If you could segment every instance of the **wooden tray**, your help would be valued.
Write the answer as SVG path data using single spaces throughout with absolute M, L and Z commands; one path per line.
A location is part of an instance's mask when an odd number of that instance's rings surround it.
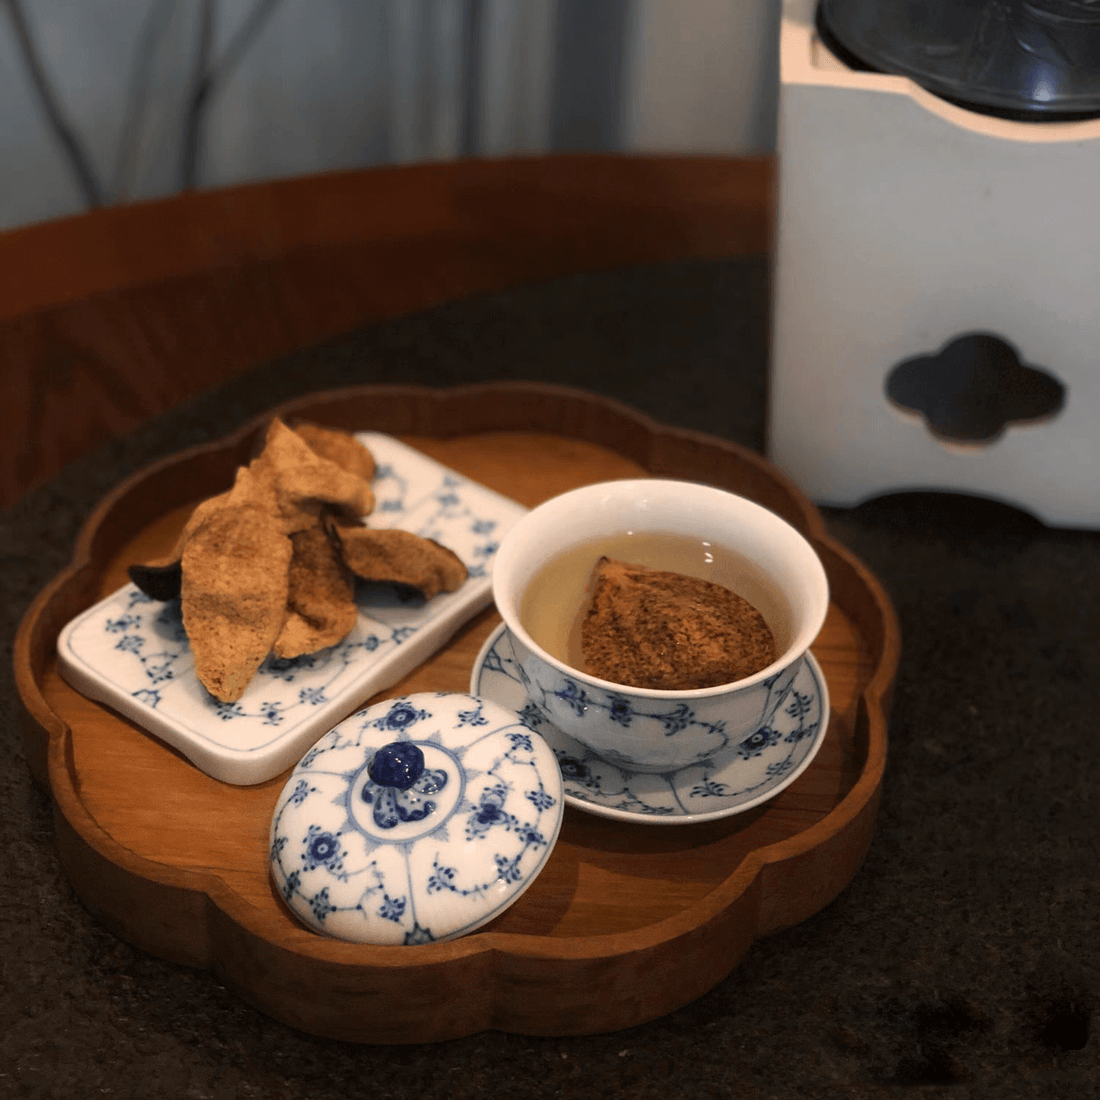
M 590 1033 L 632 1026 L 669 1012 L 704 994 L 732 970 L 756 938 L 802 921 L 831 901 L 856 873 L 871 839 L 885 760 L 888 698 L 900 647 L 895 617 L 881 586 L 863 566 L 827 536 L 818 512 L 789 481 L 757 456 L 728 442 L 664 427 L 621 405 L 576 390 L 519 383 L 432 390 L 403 387 L 362 387 L 303 398 L 272 411 L 349 428 L 388 431 L 471 477 L 529 506 L 582 483 L 644 472 L 712 483 L 757 499 L 799 527 L 816 544 L 830 579 L 833 603 L 814 651 L 830 686 L 832 709 L 827 737 L 813 764 L 795 783 L 761 807 L 721 821 L 666 829 L 624 824 L 568 808 L 557 847 L 543 873 L 517 903 L 486 928 L 459 941 L 410 947 L 372 947 L 319 938 L 296 923 L 274 895 L 267 873 L 267 832 L 284 776 L 255 787 L 231 787 L 210 779 L 137 727 L 67 687 L 56 671 L 55 640 L 65 622 L 125 581 L 125 565 L 166 550 L 195 500 L 223 489 L 254 446 L 264 422 L 255 421 L 228 439 L 163 460 L 123 482 L 91 515 L 77 542 L 72 563 L 38 597 L 22 621 L 14 646 L 17 683 L 26 710 L 25 739 L 32 772 L 53 796 L 60 862 L 85 905 L 118 936 L 164 959 L 209 969 L 253 1005 L 290 1025 L 321 1036 L 377 1043 L 438 1041 L 490 1029 L 549 1035 Z M 466 690 L 473 658 L 499 618 L 491 608 L 470 623 L 444 650 L 389 691 Z

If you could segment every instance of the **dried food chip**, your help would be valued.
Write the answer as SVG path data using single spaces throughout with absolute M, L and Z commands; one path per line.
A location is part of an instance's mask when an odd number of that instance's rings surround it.
M 269 427 L 263 451 L 250 465 L 255 474 L 270 483 L 274 491 L 277 510 L 287 534 L 312 526 L 326 505 L 349 516 L 362 517 L 373 510 L 374 498 L 369 482 L 315 453 L 303 439 L 276 417 Z
M 270 523 L 270 517 L 255 505 L 218 509 L 192 535 L 183 550 L 181 597 L 183 622 L 194 656 L 197 677 L 214 697 L 227 703 L 236 701 L 268 654 L 281 630 L 287 613 L 288 572 L 292 551 L 291 540 Z
M 307 422 L 296 422 L 292 429 L 316 454 L 334 463 L 343 469 L 369 482 L 375 475 L 375 463 L 371 452 L 353 434 Z
M 275 655 L 282 658 L 293 658 L 331 646 L 342 640 L 354 627 L 357 615 L 352 577 L 327 533 L 319 525 L 291 535 L 293 552 L 288 573 L 287 618 L 273 648 Z
M 454 553 L 436 542 L 399 529 L 378 530 L 365 527 L 341 526 L 332 529 L 340 544 L 343 559 L 354 573 L 365 580 L 407 585 L 421 592 L 427 600 L 442 592 L 455 591 L 467 577 L 466 567 Z
M 179 536 L 171 553 L 166 557 L 145 563 L 130 566 L 128 572 L 130 579 L 144 592 L 158 601 L 179 598 L 182 578 L 182 556 L 184 547 L 193 534 L 214 514 L 222 509 L 250 505 L 264 511 L 273 511 L 275 507 L 274 491 L 268 483 L 257 478 L 250 467 L 240 467 L 236 470 L 233 488 L 200 502 L 192 512 Z
M 716 583 L 667 571 L 661 571 L 602 557 L 596 565 L 593 597 L 581 625 L 581 643 L 586 672 L 625 686 L 670 690 L 698 689 L 728 683 L 750 676 L 769 665 L 777 656 L 774 638 L 762 614 L 743 597 Z
M 374 456 L 350 434 L 305 423 L 292 430 L 276 417 L 268 428 L 261 454 L 237 470 L 232 488 L 200 503 L 189 518 L 170 556 L 130 567 L 131 580 L 155 599 L 181 598 L 184 626 L 194 653 L 197 676 L 211 694 L 226 704 L 237 700 L 269 652 L 288 659 L 338 644 L 356 624 L 353 572 L 370 580 L 415 588 L 426 598 L 460 587 L 467 573 L 459 557 L 433 541 L 399 530 L 371 531 L 360 524 L 375 505 L 369 479 L 375 471 Z

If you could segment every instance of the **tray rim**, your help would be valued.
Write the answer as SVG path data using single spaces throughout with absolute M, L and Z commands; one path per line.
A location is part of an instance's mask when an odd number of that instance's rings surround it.
M 829 843 L 869 812 L 873 826 L 886 759 L 886 716 L 900 652 L 900 638 L 893 606 L 879 582 L 856 557 L 829 536 L 819 511 L 787 477 L 754 452 L 735 443 L 690 430 L 666 426 L 622 402 L 575 388 L 541 383 L 505 382 L 442 388 L 364 385 L 303 395 L 251 418 L 229 435 L 164 456 L 128 475 L 100 501 L 82 524 L 70 562 L 35 598 L 19 625 L 14 650 L 16 684 L 28 717 L 28 761 L 35 778 L 53 798 L 63 862 L 91 857 L 145 884 L 186 895 L 205 912 L 208 926 L 223 918 L 278 952 L 324 965 L 367 966 L 384 970 L 423 967 L 498 954 L 537 960 L 598 960 L 646 953 L 712 924 L 754 888 L 769 867 L 798 859 Z M 72 758 L 71 728 L 48 705 L 38 683 L 32 645 L 55 598 L 88 579 L 97 540 L 124 502 L 176 466 L 215 459 L 236 465 L 249 451 L 273 416 L 316 415 L 325 408 L 347 408 L 350 399 L 386 399 L 419 411 L 407 427 L 378 427 L 395 435 L 462 436 L 497 430 L 539 430 L 591 440 L 591 435 L 564 430 L 560 407 L 565 405 L 628 421 L 649 437 L 724 451 L 785 492 L 798 523 L 822 555 L 828 573 L 841 569 L 863 588 L 881 619 L 880 661 L 860 694 L 859 712 L 866 729 L 866 763 L 856 782 L 826 817 L 790 838 L 753 850 L 724 881 L 689 909 L 638 930 L 562 938 L 490 930 L 455 941 L 418 946 L 415 960 L 404 947 L 364 947 L 326 940 L 289 926 L 280 935 L 262 927 L 262 914 L 213 872 L 184 869 L 133 853 L 97 824 L 68 780 Z M 449 403 L 485 401 L 506 407 L 519 404 L 535 413 L 527 423 L 488 425 L 456 433 L 436 430 Z M 138 945 L 166 959 L 217 970 L 223 968 L 208 927 L 189 953 L 153 936 Z M 109 926 L 118 922 L 94 899 L 86 904 Z M 130 537 L 145 523 L 123 524 L 114 541 Z M 45 752 L 34 750 L 45 732 Z M 554 405 L 556 415 L 538 417 Z M 750 939 L 776 929 L 755 930 Z M 726 974 L 713 975 L 712 985 Z

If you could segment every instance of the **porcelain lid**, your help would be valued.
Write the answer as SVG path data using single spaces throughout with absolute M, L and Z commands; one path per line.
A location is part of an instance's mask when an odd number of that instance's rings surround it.
M 540 873 L 558 836 L 564 808 L 560 770 L 550 747 L 512 711 L 478 696 L 453 693 L 421 693 L 383 701 L 348 718 L 323 737 L 299 762 L 277 800 L 270 832 L 271 875 L 283 901 L 300 920 L 316 932 L 344 940 L 375 944 L 415 944 L 455 938 L 477 929 L 511 905 Z

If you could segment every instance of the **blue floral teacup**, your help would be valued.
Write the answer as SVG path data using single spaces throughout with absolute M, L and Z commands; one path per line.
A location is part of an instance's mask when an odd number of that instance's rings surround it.
M 632 771 L 671 772 L 699 762 L 765 729 L 787 694 L 825 618 L 829 601 L 828 584 L 822 564 L 807 539 L 778 515 L 739 495 L 699 484 L 658 479 L 634 479 L 592 485 L 554 497 L 525 515 L 502 540 L 493 568 L 493 595 L 505 625 L 528 702 L 526 714 L 534 725 L 545 719 L 610 762 Z M 591 546 L 593 564 L 609 540 L 646 533 L 678 536 L 718 545 L 742 562 L 743 576 L 733 587 L 761 611 L 775 638 L 778 658 L 753 675 L 731 683 L 691 690 L 659 690 L 619 685 L 591 675 L 544 648 L 531 636 L 531 608 L 524 603 L 528 589 L 548 564 L 582 546 Z M 556 588 L 542 598 L 575 601 L 575 593 Z

